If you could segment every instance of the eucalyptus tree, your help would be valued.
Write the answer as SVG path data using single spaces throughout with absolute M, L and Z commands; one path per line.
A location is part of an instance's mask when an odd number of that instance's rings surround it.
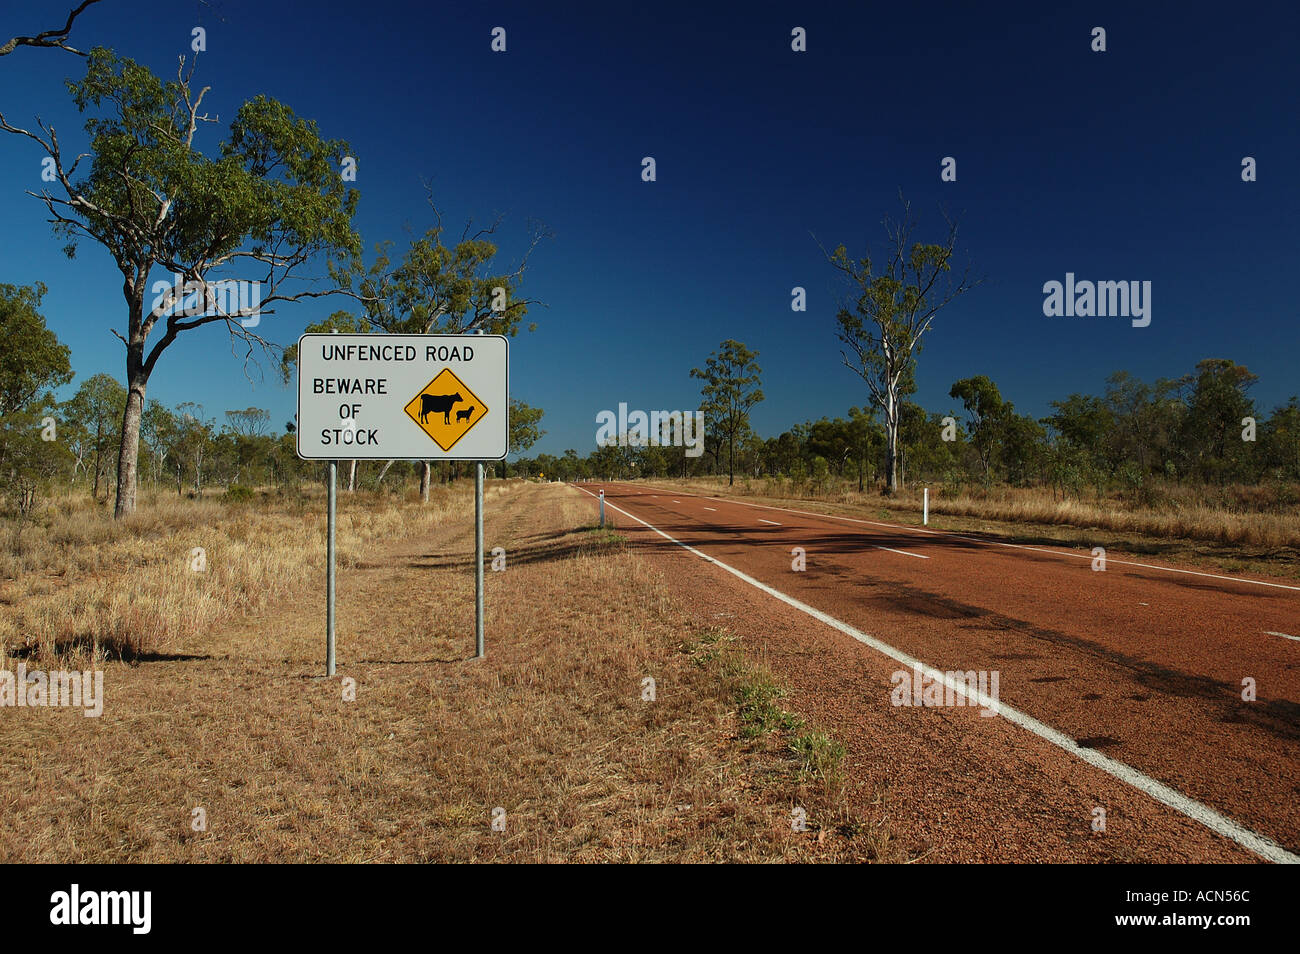
M 902 218 L 896 221 L 886 218 L 884 223 L 887 236 L 882 267 L 877 268 L 869 254 L 852 259 L 843 243 L 827 256 L 829 263 L 848 279 L 852 301 L 837 312 L 837 338 L 848 350 L 841 352 L 842 362 L 865 381 L 873 404 L 882 410 L 886 441 L 886 489 L 890 494 L 898 490 L 899 436 L 901 397 L 908 393 L 923 338 L 939 311 L 978 284 L 966 269 L 959 277 L 951 272 L 958 232 L 956 222 L 944 216 L 949 230 L 941 243 L 924 244 L 913 240 L 917 224 L 905 199 Z
M 89 117 L 84 126 L 89 145 L 73 154 L 65 149 L 54 127 L 37 120 L 36 132 L 14 126 L 0 112 L 0 129 L 32 140 L 43 150 L 48 185 L 27 193 L 42 202 L 69 258 L 86 242 L 104 247 L 121 273 L 125 331 L 111 330 L 125 348 L 127 393 L 122 418 L 115 515 L 120 518 L 135 511 L 140 424 L 148 382 L 162 355 L 182 334 L 214 323 L 226 328 L 235 347 L 246 346 L 245 361 L 253 360 L 255 350 L 275 348 L 253 330 L 274 303 L 339 294 L 340 288 L 297 290 L 303 271 L 324 261 L 332 278 L 344 272 L 360 254 L 360 241 L 351 224 L 359 193 L 344 184 L 340 169 L 351 151 L 345 141 L 323 139 L 314 122 L 297 117 L 289 107 L 261 95 L 242 104 L 210 156 L 199 150 L 199 128 L 219 121 L 200 110 L 210 87 L 194 88 L 194 63 L 187 70 L 182 56 L 175 80 L 164 82 L 144 66 L 100 47 L 89 52 L 85 79 L 67 84 L 75 105 Z M 155 267 L 171 272 L 173 281 L 149 283 Z
M 703 369 L 695 368 L 690 371 L 691 377 L 703 380 L 701 409 L 709 426 L 728 449 L 728 466 L 729 484 L 734 484 L 735 443 L 749 432 L 749 416 L 753 407 L 765 398 L 759 386 L 761 379 L 761 369 L 757 362 L 758 352 L 751 351 L 741 342 L 729 339 L 722 342 L 717 350 L 710 355 Z
M 355 286 L 369 324 L 385 332 L 397 334 L 455 334 L 484 333 L 515 337 L 530 306 L 543 303 L 522 293 L 523 281 L 533 253 L 550 234 L 540 223 L 530 223 L 525 249 L 515 267 L 498 265 L 497 233 L 504 219 L 498 215 L 489 226 L 475 229 L 472 220 L 467 222 L 459 238 L 451 245 L 447 244 L 443 213 L 434 203 L 431 190 L 426 186 L 426 197 L 435 221 L 423 236 L 412 240 L 402 260 L 395 265 L 390 255 L 391 242 L 380 243 L 374 263 L 364 271 L 358 266 L 340 279 L 349 291 Z M 431 478 L 430 461 L 421 461 L 420 497 L 427 502 Z

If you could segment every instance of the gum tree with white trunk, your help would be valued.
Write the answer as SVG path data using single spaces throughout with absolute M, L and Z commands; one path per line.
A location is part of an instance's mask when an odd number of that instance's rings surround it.
M 923 338 L 939 311 L 982 281 L 971 279 L 968 267 L 959 277 L 953 273 L 952 265 L 958 234 L 957 224 L 945 215 L 947 234 L 942 243 L 928 244 L 912 241 L 917 227 L 908 202 L 904 199 L 902 219 L 884 221 L 887 237 L 883 265 L 877 269 L 868 253 L 852 259 L 843 244 L 827 255 L 828 261 L 849 280 L 851 300 L 837 312 L 837 338 L 846 348 L 840 352 L 844 364 L 860 376 L 866 384 L 873 404 L 882 411 L 886 442 L 886 492 L 898 492 L 899 431 L 901 399 L 911 385 Z
M 252 329 L 273 310 L 267 305 L 341 293 L 338 287 L 292 291 L 305 269 L 324 260 L 333 280 L 360 255 L 360 241 L 351 224 L 359 193 L 344 184 L 340 170 L 351 149 L 341 140 L 323 140 L 314 122 L 300 118 L 280 102 L 258 95 L 238 108 L 223 141 L 208 156 L 197 145 L 199 127 L 219 121 L 200 110 L 209 88 L 196 89 L 182 56 L 175 81 L 163 82 L 147 68 L 100 47 L 89 53 L 85 79 L 67 84 L 74 103 L 86 114 L 87 152 L 68 156 L 54 128 L 37 120 L 37 132 L 15 127 L 0 113 L 0 129 L 36 142 L 43 150 L 52 183 L 27 193 L 45 204 L 56 234 L 67 241 L 64 250 L 72 258 L 82 242 L 104 247 L 122 275 L 126 330 L 111 329 L 126 349 L 126 395 L 114 516 L 121 518 L 135 511 L 140 424 L 148 381 L 163 353 L 184 333 L 215 323 L 227 329 L 233 350 L 243 346 L 246 365 L 258 349 L 275 350 Z M 257 300 L 230 302 L 219 282 L 256 282 Z M 150 282 L 155 267 L 168 273 L 168 282 Z

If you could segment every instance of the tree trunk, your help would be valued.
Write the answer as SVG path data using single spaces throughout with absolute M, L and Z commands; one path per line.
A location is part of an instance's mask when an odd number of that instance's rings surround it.
M 145 400 L 147 378 L 138 355 L 131 348 L 128 353 L 128 391 L 122 426 L 117 478 L 117 492 L 114 515 L 116 520 L 135 512 L 138 480 L 137 471 L 140 427 Z
M 349 479 L 347 488 L 348 492 L 355 492 L 356 483 L 357 467 L 358 463 L 357 459 L 353 459 L 350 463 Z
M 886 492 L 891 495 L 898 492 L 898 433 L 899 423 L 895 410 L 895 399 L 891 393 L 888 402 L 886 420 Z
M 129 338 L 126 351 L 126 368 L 127 396 L 123 417 L 116 483 L 117 488 L 114 517 L 120 519 L 134 512 L 136 508 L 137 484 L 137 470 L 140 430 L 149 370 L 145 361 L 145 334 L 143 320 L 145 285 L 149 273 L 146 269 L 133 277 L 128 276 L 123 289 L 129 312 Z
M 389 469 L 393 466 L 394 460 L 390 460 L 385 463 L 378 476 L 375 483 L 376 490 L 380 487 L 380 486 Z
M 430 494 L 431 474 L 431 462 L 424 460 L 421 464 L 420 489 L 420 496 L 423 503 L 428 503 Z

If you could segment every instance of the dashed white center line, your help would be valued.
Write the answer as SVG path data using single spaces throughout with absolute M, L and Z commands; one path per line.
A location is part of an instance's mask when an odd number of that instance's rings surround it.
M 774 525 L 781 526 L 781 524 L 777 522 L 768 520 L 762 518 L 758 518 L 760 522 L 769 524 Z
M 1276 636 L 1295 641 L 1300 641 L 1300 636 L 1295 636 L 1273 631 L 1263 631 L 1268 635 Z
M 877 545 L 876 548 L 890 552 L 928 560 L 930 557 L 926 555 L 918 554 Z
M 704 507 L 703 509 L 715 512 L 717 511 L 717 508 L 708 507 Z
M 678 504 L 680 504 L 680 500 L 675 500 L 675 499 L 671 502 Z

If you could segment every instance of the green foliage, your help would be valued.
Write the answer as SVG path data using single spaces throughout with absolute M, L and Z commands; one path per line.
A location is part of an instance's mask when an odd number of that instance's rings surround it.
M 468 222 L 460 240 L 448 246 L 441 213 L 429 198 L 435 218 L 435 225 L 412 241 L 401 261 L 395 267 L 390 256 L 391 241 L 377 245 L 375 261 L 366 270 L 357 265 L 337 275 L 345 288 L 356 287 L 363 298 L 369 322 L 389 333 L 428 334 L 460 334 L 478 331 L 515 337 L 534 300 L 522 296 L 522 285 L 532 252 L 549 235 L 539 224 L 532 224 L 529 246 L 516 267 L 502 270 L 495 264 L 499 249 L 494 237 L 502 219 L 471 234 Z
M 42 494 L 47 491 L 60 475 L 67 472 L 71 457 L 66 445 L 57 439 L 47 439 L 58 434 L 57 407 L 51 395 L 47 394 L 0 418 L 0 495 L 3 499 L 6 511 L 18 517 L 20 522 L 30 516 L 36 508 Z
M 115 461 L 120 447 L 122 410 L 126 399 L 126 389 L 111 375 L 100 373 L 85 379 L 71 399 L 60 407 L 62 422 L 62 438 L 78 462 L 91 468 L 93 479 L 92 493 L 97 496 L 101 485 L 105 483 L 109 470 Z
M 38 309 L 46 289 L 40 282 L 32 286 L 0 285 L 0 423 L 0 493 L 8 509 L 25 518 L 36 506 L 39 494 L 67 466 L 70 456 L 66 443 L 58 441 L 58 409 L 50 390 L 72 379 L 68 350 L 48 328 Z
M 1292 396 L 1287 404 L 1275 409 L 1271 418 L 1260 427 L 1261 456 L 1264 465 L 1276 478 L 1300 481 L 1300 398 Z
M 163 82 L 146 67 L 101 47 L 87 55 L 85 79 L 66 83 L 73 101 L 84 115 L 88 146 L 73 160 L 52 128 L 40 126 L 40 133 L 5 127 L 13 134 L 33 139 L 54 163 L 54 190 L 38 194 L 70 258 L 85 240 L 103 246 L 124 278 L 125 330 L 115 332 L 125 347 L 126 367 L 115 515 L 121 517 L 135 510 L 137 458 L 147 384 L 163 352 L 183 333 L 215 322 L 252 348 L 270 346 L 242 322 L 275 302 L 336 293 L 340 289 L 291 291 L 290 280 L 320 257 L 332 275 L 349 273 L 360 259 L 360 239 L 351 226 L 359 193 L 344 184 L 339 168 L 352 151 L 345 141 L 323 139 L 314 122 L 297 117 L 288 107 L 261 95 L 237 108 L 226 138 L 212 152 L 201 151 L 199 130 L 211 121 L 201 105 L 208 90 L 193 88 L 194 66 L 185 74 L 183 58 L 176 80 Z M 225 312 L 211 294 L 217 281 L 257 281 L 259 298 Z M 156 266 L 183 277 L 179 294 L 171 289 L 151 300 L 151 274 Z
M 68 350 L 46 326 L 44 318 L 38 310 L 47 288 L 41 282 L 31 286 L 0 285 L 0 340 L 4 343 L 0 350 L 0 418 L 30 404 L 43 391 L 61 386 L 72 379 Z
M 776 702 L 786 694 L 767 674 L 754 671 L 744 671 L 733 665 L 732 674 L 736 679 L 735 692 L 742 737 L 752 739 L 775 730 L 796 731 L 803 726 L 803 720 L 780 707 Z
M 309 324 L 303 329 L 305 333 L 371 334 L 373 327 L 367 319 L 356 316 L 344 310 L 334 312 L 323 321 Z M 294 382 L 298 361 L 298 343 L 294 342 L 283 350 L 279 366 L 279 373 L 284 383 L 289 384 Z
M 828 785 L 833 785 L 841 779 L 843 759 L 846 753 L 845 747 L 823 732 L 812 731 L 800 734 L 791 740 L 789 747 L 792 753 L 799 758 L 801 774 Z
M 529 448 L 546 433 L 538 426 L 544 414 L 543 409 L 531 407 L 521 400 L 512 398 L 510 402 L 509 417 L 509 453 L 515 454 L 523 452 Z
M 901 221 L 885 221 L 887 240 L 882 268 L 876 269 L 869 254 L 853 259 L 842 244 L 828 255 L 829 263 L 848 279 L 851 305 L 840 308 L 836 316 L 837 338 L 848 350 L 842 360 L 866 383 L 873 402 L 883 415 L 886 440 L 886 490 L 897 491 L 901 398 L 915 391 L 915 367 L 924 337 L 939 311 L 974 286 L 967 273 L 957 278 L 950 275 L 958 227 L 949 219 L 947 240 L 941 244 L 913 242 L 916 223 L 905 199 Z
M 704 415 L 706 435 L 714 435 L 715 445 L 724 444 L 727 448 L 729 482 L 734 483 L 735 467 L 735 445 L 748 433 L 750 410 L 765 398 L 760 388 L 761 370 L 757 362 L 758 353 L 750 351 L 743 343 L 728 338 L 709 356 L 703 369 L 692 368 L 690 376 L 704 381 L 701 391 L 702 399 L 700 409 Z
M 1181 382 L 1191 388 L 1178 432 L 1178 446 L 1185 471 L 1196 475 L 1207 481 L 1220 482 L 1245 478 L 1252 469 L 1251 457 L 1256 445 L 1242 439 L 1243 419 L 1256 416 L 1254 403 L 1246 393 L 1259 379 L 1247 369 L 1227 359 L 1206 359 L 1197 364 L 1195 373 Z
M 961 400 L 968 414 L 968 433 L 982 465 L 986 482 L 988 481 L 996 443 L 1000 437 L 1009 408 L 1004 402 L 996 385 L 984 374 L 956 381 L 948 393 L 950 397 Z

